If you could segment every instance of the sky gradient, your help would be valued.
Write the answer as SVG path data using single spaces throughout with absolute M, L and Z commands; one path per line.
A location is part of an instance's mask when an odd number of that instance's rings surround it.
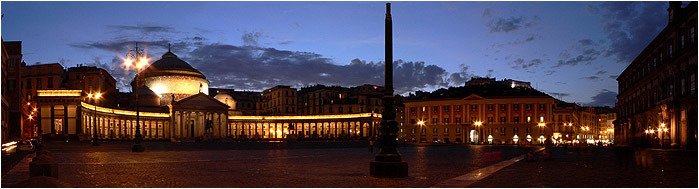
M 119 91 L 130 91 L 126 85 L 134 73 L 125 71 L 120 65 L 121 59 L 136 42 L 147 51 L 153 61 L 159 59 L 171 42 L 173 52 L 206 75 L 212 86 L 257 91 L 279 85 L 290 85 L 298 88 L 315 84 L 350 86 L 369 84 L 383 85 L 384 35 L 385 2 L 2 2 L 2 36 L 5 41 L 23 41 L 24 59 L 28 65 L 60 62 L 65 68 L 82 64 L 105 68 L 117 79 Z M 472 76 L 486 76 L 532 82 L 533 87 L 565 101 L 597 106 L 613 106 L 617 92 L 616 78 L 667 24 L 667 2 L 392 2 L 395 71 L 394 84 L 399 95 L 419 90 L 428 91 L 451 86 L 460 86 Z

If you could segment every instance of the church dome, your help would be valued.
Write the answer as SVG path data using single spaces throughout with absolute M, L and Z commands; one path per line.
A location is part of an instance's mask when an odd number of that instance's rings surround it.
M 205 79 L 207 78 L 199 71 L 186 62 L 177 57 L 175 54 L 169 51 L 162 55 L 160 59 L 156 61 L 151 64 L 141 73 L 143 77 L 155 76 L 164 75 L 188 75 Z
M 139 86 L 145 86 L 160 97 L 160 104 L 165 105 L 192 95 L 200 93 L 208 94 L 208 88 L 210 83 L 202 73 L 183 60 L 177 57 L 175 54 L 168 50 L 168 52 L 164 53 L 159 60 L 152 63 L 138 75 Z
M 218 100 L 223 103 L 229 106 L 231 110 L 236 108 L 236 103 L 235 99 L 234 99 L 229 95 L 224 93 L 220 93 L 213 98 L 217 100 Z

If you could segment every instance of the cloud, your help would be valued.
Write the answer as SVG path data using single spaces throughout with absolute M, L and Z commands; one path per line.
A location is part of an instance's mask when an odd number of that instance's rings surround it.
M 512 68 L 515 69 L 522 69 L 526 70 L 529 68 L 537 66 L 542 64 L 542 60 L 540 59 L 534 59 L 527 61 L 521 58 L 519 58 L 510 63 L 513 64 Z
M 548 92 L 550 95 L 555 96 L 559 98 L 571 96 L 571 93 L 564 93 L 552 92 Z
M 481 17 L 489 19 L 486 23 L 486 27 L 489 28 L 491 33 L 503 32 L 507 33 L 517 31 L 517 30 L 535 25 L 536 23 L 531 21 L 538 21 L 540 18 L 537 16 L 532 16 L 531 19 L 525 16 L 519 16 L 499 17 L 495 18 L 497 12 L 490 9 L 491 8 L 487 8 L 482 12 Z
M 589 39 L 583 39 L 578 41 L 582 46 L 586 46 L 593 45 L 595 44 L 593 40 Z
M 668 2 L 626 2 L 602 2 L 598 4 L 587 5 L 588 12 L 600 15 L 600 24 L 609 41 L 609 47 L 604 53 L 605 56 L 613 56 L 617 63 L 624 64 L 630 64 L 633 60 L 648 44 L 667 24 L 667 14 Z
M 526 18 L 522 16 L 518 17 L 514 17 L 504 18 L 500 17 L 490 21 L 486 25 L 490 30 L 491 33 L 498 32 L 508 32 L 515 31 L 519 29 L 525 25 Z
M 619 75 L 610 75 L 609 78 L 615 80 L 617 79 Z
M 601 70 L 602 71 L 598 71 L 597 73 L 594 74 L 597 75 L 601 75 L 607 73 L 607 71 Z
M 186 61 L 205 74 L 213 87 L 225 87 L 246 90 L 261 90 L 278 85 L 288 85 L 296 87 L 301 87 L 316 84 L 351 86 L 366 84 L 383 85 L 383 78 L 384 62 L 368 62 L 364 60 L 355 59 L 346 65 L 340 65 L 319 54 L 308 52 L 289 51 L 251 46 L 239 46 L 215 43 L 215 44 L 202 45 L 189 52 Z M 434 65 L 427 65 L 423 62 L 408 62 L 400 60 L 394 62 L 394 85 L 397 93 L 404 93 L 432 86 L 448 86 L 444 78 L 449 73 L 441 67 Z
M 241 37 L 245 46 L 259 46 L 259 44 L 258 42 L 260 38 L 265 36 L 264 33 L 260 32 L 253 32 L 251 33 L 245 32 Z
M 608 106 L 612 107 L 615 105 L 617 93 L 606 89 L 602 89 L 597 95 L 591 97 L 592 101 L 592 102 L 586 104 L 586 106 Z
M 523 39 L 518 39 L 512 42 L 507 43 L 511 45 L 515 45 L 531 42 L 535 40 L 539 40 L 544 38 L 541 35 L 537 34 L 529 34 Z
M 579 46 L 575 46 L 574 49 L 576 51 L 580 54 L 574 57 L 573 57 L 568 49 L 563 50 L 560 54 L 560 57 L 563 59 L 558 60 L 556 65 L 552 66 L 552 68 L 556 68 L 562 66 L 575 66 L 581 63 L 588 64 L 597 59 L 602 53 L 601 51 L 597 50 L 598 46 L 584 46 L 586 47 Z
M 123 53 L 127 51 L 131 48 L 136 44 L 138 44 L 140 48 L 147 47 L 157 47 L 167 49 L 169 41 L 128 41 L 115 40 L 111 41 L 106 41 L 94 42 L 94 41 L 78 43 L 69 44 L 69 46 L 76 48 L 87 49 L 98 49 L 113 52 Z
M 583 77 L 580 79 L 593 80 L 597 80 L 601 78 L 597 76 L 589 76 L 587 77 Z
M 140 24 L 135 26 L 121 25 L 108 25 L 107 27 L 118 30 L 119 31 L 137 31 L 143 33 L 167 32 L 172 32 L 175 30 L 171 27 L 154 25 L 146 25 Z
M 476 75 L 468 72 L 469 66 L 462 64 L 459 65 L 460 71 L 458 72 L 449 74 L 448 82 L 452 84 L 453 85 L 459 86 L 463 85 L 466 81 L 470 80 L 471 78 L 475 76 Z M 492 72 L 492 70 L 489 70 L 489 72 Z

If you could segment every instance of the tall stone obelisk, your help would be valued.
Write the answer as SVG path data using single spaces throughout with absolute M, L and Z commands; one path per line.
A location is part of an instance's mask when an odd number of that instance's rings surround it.
M 374 177 L 408 177 L 408 168 L 407 163 L 402 161 L 402 157 L 398 151 L 396 139 L 398 135 L 398 124 L 395 120 L 396 114 L 395 112 L 393 91 L 392 34 L 392 18 L 390 12 L 390 3 L 386 3 L 385 36 L 385 59 L 385 88 L 384 95 L 382 99 L 384 107 L 384 111 L 382 115 L 382 122 L 380 123 L 379 134 L 380 145 L 379 148 L 379 152 L 375 157 L 375 161 L 370 162 L 370 175 Z

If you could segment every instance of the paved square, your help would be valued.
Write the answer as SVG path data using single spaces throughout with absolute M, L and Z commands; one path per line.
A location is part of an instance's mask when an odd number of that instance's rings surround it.
M 49 149 L 59 166 L 59 178 L 75 187 L 428 187 L 441 181 L 455 177 L 502 160 L 513 158 L 524 153 L 521 148 L 513 146 L 411 146 L 399 148 L 404 160 L 409 163 L 409 177 L 397 179 L 374 178 L 369 176 L 369 164 L 375 154 L 368 152 L 368 142 L 315 142 L 293 143 L 263 143 L 253 142 L 231 143 L 179 143 L 153 142 L 145 143 L 147 151 L 143 153 L 133 153 L 129 151 L 132 142 L 104 142 L 99 146 L 95 147 L 82 143 L 51 143 Z

